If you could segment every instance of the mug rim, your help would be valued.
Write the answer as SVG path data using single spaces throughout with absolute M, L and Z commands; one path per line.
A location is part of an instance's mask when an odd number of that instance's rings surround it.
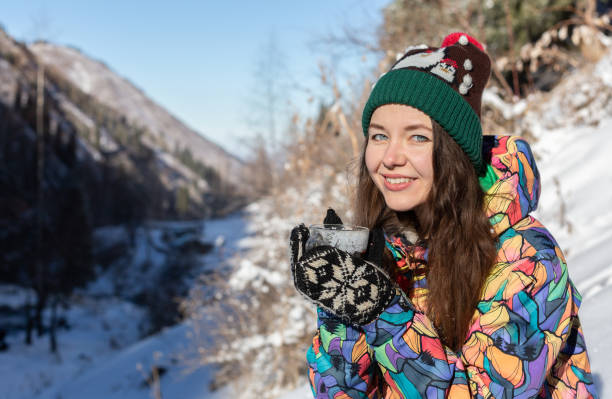
M 331 224 L 328 223 L 324 224 L 313 224 L 309 226 L 309 230 L 311 228 L 315 229 L 324 230 L 349 231 L 370 231 L 367 227 L 349 224 Z M 340 229 L 335 229 L 332 227 L 343 227 Z

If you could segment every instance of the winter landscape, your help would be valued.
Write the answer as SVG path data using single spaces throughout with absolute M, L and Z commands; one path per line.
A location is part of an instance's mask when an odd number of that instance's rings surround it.
M 147 398 L 312 398 L 307 378 L 305 354 L 317 326 L 313 306 L 294 291 L 288 258 L 288 233 L 297 223 L 320 223 L 328 206 L 350 221 L 356 150 L 361 142 L 359 122 L 363 99 L 378 70 L 357 83 L 345 83 L 341 76 L 324 76 L 335 94 L 322 98 L 318 116 L 294 114 L 278 158 L 278 146 L 256 148 L 254 159 L 242 160 L 202 137 L 103 64 L 75 50 L 50 43 L 21 43 L 0 29 L 0 195 L 0 389 L 0 399 Z M 582 295 L 580 315 L 595 380 L 602 398 L 612 397 L 612 370 L 607 366 L 612 347 L 612 261 L 608 255 L 612 242 L 612 168 L 608 157 L 612 147 L 612 41 L 609 9 L 597 4 L 595 18 L 580 24 L 580 2 L 574 2 L 573 24 L 564 24 L 566 14 L 546 23 L 535 38 L 522 39 L 520 80 L 526 84 L 520 90 L 512 85 L 513 69 L 498 61 L 505 85 L 494 76 L 483 97 L 485 134 L 517 134 L 530 141 L 542 179 L 542 195 L 535 215 L 553 234 L 566 255 L 570 277 Z M 415 17 L 404 10 L 413 3 L 396 0 L 386 6 L 374 57 L 386 66 L 407 43 L 411 32 L 398 29 Z M 44 189 L 38 187 L 37 129 L 41 124 L 46 130 Z M 37 106 L 38 65 L 44 65 L 47 74 L 42 117 Z M 38 189 L 46 193 L 48 217 L 39 218 Z M 36 309 L 42 294 L 48 299 L 40 311 L 41 326 L 36 325 Z M 238 189 L 240 178 L 253 182 L 248 190 Z M 367 48 L 348 39 L 347 43 L 367 54 Z M 430 8 L 416 1 L 415 15 Z M 47 283 L 40 282 L 41 264 L 45 266 Z M 493 0 L 487 10 L 503 7 Z M 141 198 L 160 198 L 155 205 Z M 80 229 L 61 220 L 75 220 Z M 498 60 L 509 59 L 494 49 Z M 70 262 L 73 253 L 81 264 Z

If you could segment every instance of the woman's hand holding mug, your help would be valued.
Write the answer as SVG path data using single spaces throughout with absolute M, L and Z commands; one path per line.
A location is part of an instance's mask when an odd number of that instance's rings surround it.
M 322 245 L 306 250 L 306 244 L 310 236 L 310 231 L 305 225 L 301 224 L 293 229 L 290 236 L 291 267 L 296 289 L 303 295 L 323 309 L 337 317 L 345 323 L 355 325 L 365 325 L 376 319 L 385 309 L 395 295 L 397 289 L 385 272 L 377 265 L 360 257 L 333 246 L 327 245 Z M 323 224 L 329 224 L 330 211 Z

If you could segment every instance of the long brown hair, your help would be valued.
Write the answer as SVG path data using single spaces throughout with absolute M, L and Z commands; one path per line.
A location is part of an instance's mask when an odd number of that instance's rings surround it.
M 396 234 L 408 227 L 413 227 L 429 249 L 427 280 L 429 290 L 427 312 L 428 317 L 433 321 L 444 344 L 457 351 L 464 342 L 481 293 L 482 286 L 495 261 L 496 253 L 495 239 L 484 210 L 484 193 L 480 186 L 476 172 L 466 154 L 438 123 L 432 120 L 434 141 L 433 158 L 434 182 L 426 202 L 422 206 L 418 221 L 413 211 L 395 212 L 387 207 L 383 196 L 370 177 L 365 164 L 366 141 L 362 152 L 356 197 L 355 223 L 372 228 L 382 227 L 387 234 Z M 389 252 L 385 249 L 384 262 L 391 275 L 395 276 L 395 269 Z

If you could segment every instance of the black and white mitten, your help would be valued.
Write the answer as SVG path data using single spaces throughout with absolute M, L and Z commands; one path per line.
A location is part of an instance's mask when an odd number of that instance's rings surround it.
M 348 324 L 359 325 L 365 325 L 376 319 L 385 309 L 396 293 L 395 286 L 384 271 L 374 264 L 358 257 L 353 256 L 348 253 L 329 246 L 319 246 L 305 252 L 305 244 L 308 238 L 308 230 L 303 224 L 294 228 L 291 234 L 290 240 L 292 271 L 296 289 L 302 294 L 319 306 Z

